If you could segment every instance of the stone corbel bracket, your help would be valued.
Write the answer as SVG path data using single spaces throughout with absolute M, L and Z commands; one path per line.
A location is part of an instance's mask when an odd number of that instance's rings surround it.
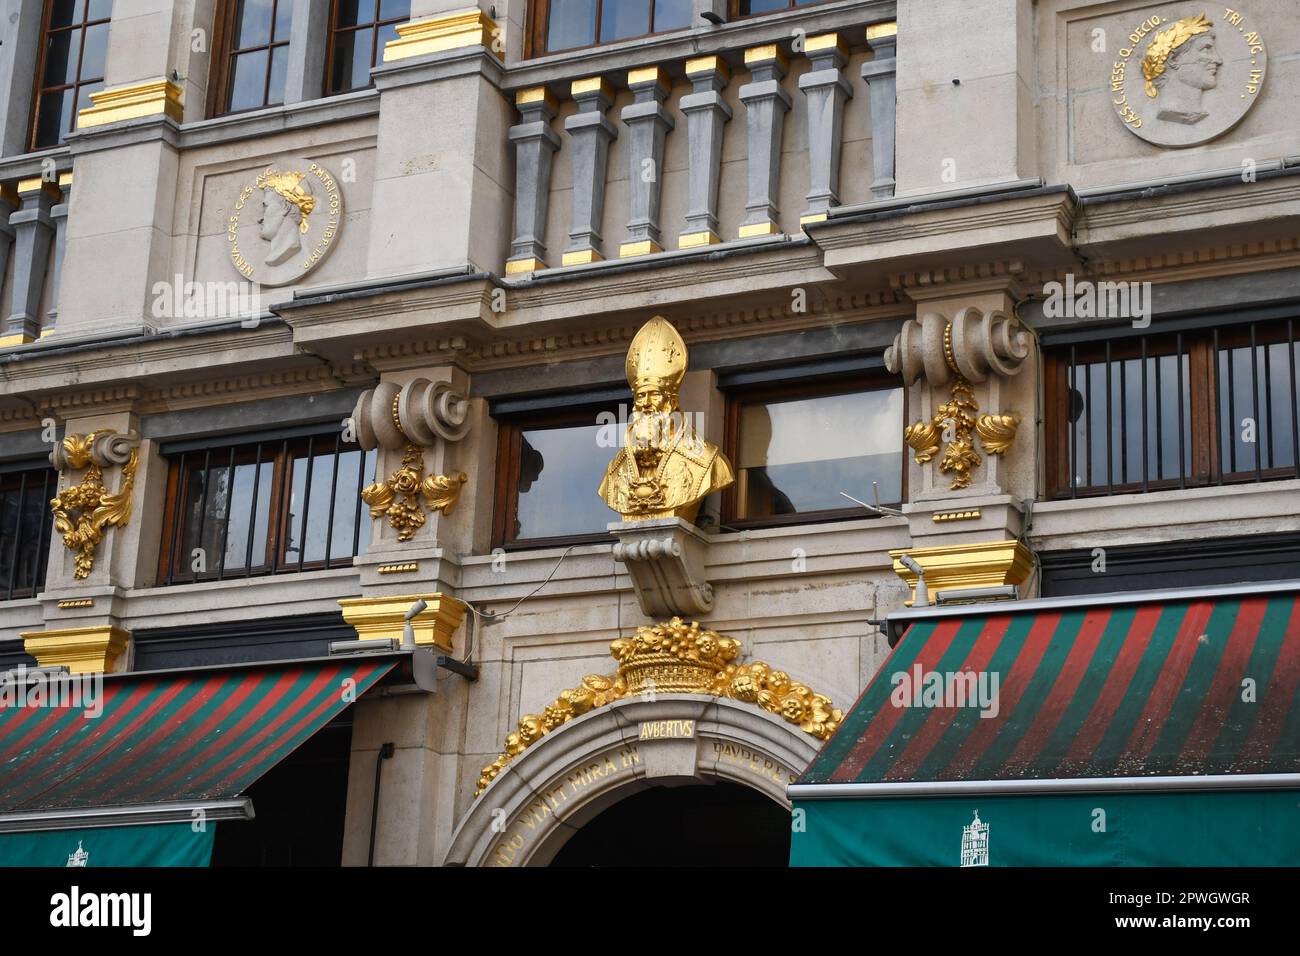
M 350 420 L 357 442 L 366 452 L 381 447 L 391 450 L 404 450 L 403 464 L 386 479 L 367 486 L 360 494 L 374 518 L 387 517 L 390 526 L 398 533 L 399 541 L 408 542 L 426 522 L 425 509 L 450 515 L 468 476 L 463 472 L 452 475 L 425 474 L 424 450 L 440 441 L 457 442 L 469 432 L 468 400 L 447 382 L 432 383 L 420 377 L 402 386 L 384 382 L 360 395 Z
M 697 527 L 679 517 L 643 521 L 614 523 L 607 526 L 617 539 L 613 552 L 614 559 L 626 566 L 643 613 L 649 617 L 700 615 L 711 612 L 714 602 L 713 587 L 704 577 L 708 539 Z
M 446 382 L 432 383 L 421 377 L 401 386 L 388 382 L 366 391 L 359 398 L 351 419 L 358 443 L 367 452 L 380 446 L 392 450 L 400 450 L 409 445 L 431 447 L 440 439 L 450 442 L 460 441 L 469 431 L 468 400 Z
M 885 354 L 885 365 L 909 386 L 922 379 L 931 387 L 951 386 L 951 399 L 939 406 L 931 421 L 918 421 L 905 428 L 904 441 L 913 448 L 916 464 L 930 463 L 946 441 L 939 470 L 953 475 L 952 490 L 969 487 L 973 470 L 983 462 L 975 450 L 974 438 L 978 436 L 987 454 L 1002 455 L 1010 448 L 1023 417 L 1016 413 L 979 415 L 972 384 L 1018 375 L 1030 350 L 1030 333 L 1019 321 L 998 311 L 985 312 L 973 306 L 961 309 L 951 321 L 935 311 L 908 321 Z

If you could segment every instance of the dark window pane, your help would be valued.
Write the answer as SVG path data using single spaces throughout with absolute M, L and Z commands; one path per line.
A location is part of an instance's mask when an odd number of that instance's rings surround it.
M 397 23 L 393 23 L 379 28 L 378 42 L 375 53 L 373 65 L 383 62 L 383 52 L 386 45 L 390 42 L 398 38 L 397 28 Z
M 231 84 L 228 109 L 233 112 L 261 107 L 264 103 L 268 52 L 263 50 L 236 56 L 231 75 Z
M 655 9 L 654 28 L 656 32 L 687 28 L 691 25 L 692 17 L 692 0 L 655 0 Z
M 275 42 L 287 42 L 290 37 L 293 19 L 293 0 L 279 0 L 276 6 L 274 37 Z
M 74 110 L 74 114 L 94 105 L 91 94 L 103 90 L 105 85 L 102 80 L 82 85 L 77 88 L 77 96 Z
M 759 14 L 788 9 L 791 4 L 786 0 L 741 0 L 740 7 L 741 15 Z
M 351 27 L 363 22 L 369 22 L 374 9 L 374 0 L 337 0 L 335 28 L 342 28 Z
M 106 23 L 86 28 L 80 75 L 81 80 L 104 78 L 105 73 L 105 62 L 109 29 L 110 25 Z
M 593 423 L 556 428 L 524 430 L 518 482 L 517 520 L 514 537 L 521 539 L 603 532 L 607 524 L 618 519 L 595 492 L 616 449 L 603 446 L 600 439 L 612 429 L 596 425 L 593 415 Z
M 90 0 L 87 13 L 87 21 L 93 21 L 110 18 L 113 0 Z
M 341 34 L 336 37 L 330 88 L 334 92 L 343 92 L 364 87 L 369 83 L 370 58 L 373 34 L 371 29 L 363 29 Z
M 287 78 L 287 63 L 289 52 L 288 46 L 282 46 L 271 49 L 271 71 L 270 82 L 267 97 L 267 106 L 284 103 Z
M 54 0 L 51 4 L 50 28 L 55 29 L 73 24 L 82 22 L 82 16 L 84 9 L 84 0 Z
M 410 0 L 380 0 L 379 7 L 379 19 L 384 20 L 400 18 L 409 20 L 410 14 Z
M 903 397 L 901 389 L 887 390 L 748 404 L 741 408 L 737 477 L 738 516 L 742 518 L 813 512 L 844 507 L 841 491 L 870 502 L 875 482 L 882 504 L 901 501 L 902 461 L 901 426 Z
M 76 79 L 78 48 L 81 38 L 81 30 L 71 30 L 52 34 L 47 37 L 46 54 L 42 83 L 43 87 L 54 87 L 74 83 Z
M 266 540 L 270 519 L 273 464 L 264 461 L 257 476 L 254 462 L 236 465 L 231 499 L 229 525 L 226 542 L 224 567 L 227 571 L 245 568 L 248 560 L 250 524 L 255 521 L 251 561 L 253 568 L 264 564 L 266 559 Z M 255 505 L 252 497 L 255 478 L 258 493 Z
M 184 529 L 179 553 L 174 557 L 174 568 L 179 577 L 186 578 L 220 571 L 222 555 L 221 545 L 228 508 L 228 485 L 226 469 L 215 467 L 205 471 L 201 465 L 189 471 L 184 508 Z
M 618 3 L 608 3 L 603 6 L 601 14 L 600 37 L 601 42 L 609 42 L 620 39 L 644 35 L 650 31 L 650 0 L 622 0 Z
M 269 44 L 271 37 L 273 0 L 240 0 L 236 13 L 232 49 L 243 49 Z
M 53 146 L 61 142 L 70 130 L 71 114 L 73 99 L 73 89 L 43 94 L 39 102 L 35 141 L 34 145 L 38 148 Z
M 6 593 L 13 562 L 12 547 L 20 521 L 19 508 L 20 490 L 15 486 L 12 490 L 0 491 L 0 598 Z
M 596 18 L 597 0 L 552 0 L 549 10 L 549 18 L 547 38 L 547 50 L 554 51 L 593 44 L 596 39 Z

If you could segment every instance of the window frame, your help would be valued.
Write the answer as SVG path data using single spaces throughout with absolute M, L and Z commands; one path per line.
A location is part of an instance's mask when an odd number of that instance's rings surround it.
M 326 31 L 326 52 L 324 70 L 322 81 L 322 95 L 326 97 L 357 92 L 374 87 L 373 78 L 365 85 L 343 90 L 333 90 L 331 86 L 335 59 L 336 37 L 341 33 L 354 33 L 362 29 L 372 29 L 371 70 L 382 61 L 382 50 L 378 45 L 380 28 L 410 21 L 409 7 L 406 15 L 383 20 L 379 19 L 381 0 L 366 0 L 373 4 L 375 19 L 365 24 L 339 29 L 337 25 L 338 5 L 340 0 L 330 0 L 328 27 Z
M 276 27 L 281 6 L 287 5 L 292 12 L 293 0 L 273 0 L 270 38 L 267 44 L 235 49 L 233 45 L 240 0 L 222 0 L 217 5 L 214 23 L 213 51 L 209 72 L 209 87 L 207 101 L 207 117 L 212 118 L 244 114 L 286 105 L 283 100 L 275 104 L 267 103 L 275 49 L 291 47 L 292 37 L 279 41 L 275 40 Z M 260 50 L 267 51 L 268 61 L 263 87 L 263 100 L 262 105 L 235 110 L 230 108 L 232 65 L 237 55 L 256 52 Z
M 30 476 L 40 473 L 42 477 L 41 492 L 45 517 L 38 531 L 35 553 L 36 565 L 35 579 L 28 585 L 18 588 L 16 579 L 19 556 L 19 544 L 23 543 L 20 531 L 22 517 L 21 509 L 18 514 L 13 543 L 4 542 L 0 547 L 9 546 L 10 569 L 8 578 L 0 580 L 0 605 L 7 601 L 30 599 L 36 598 L 44 589 L 48 579 L 48 568 L 51 545 L 55 535 L 54 517 L 48 503 L 59 491 L 59 475 L 46 458 L 25 458 L 12 461 L 0 462 L 0 487 L 11 475 L 20 475 L 20 501 L 25 501 L 27 495 L 34 494 L 32 485 L 28 483 Z
M 211 441 L 179 442 L 161 449 L 168 471 L 157 568 L 157 586 L 173 586 L 351 567 L 354 558 L 364 552 L 369 542 L 362 524 L 368 509 L 358 494 L 375 476 L 366 463 L 372 453 L 342 439 L 342 432 L 325 424 L 246 434 L 226 435 Z M 186 459 L 203 455 L 203 471 L 213 473 L 243 464 L 255 465 L 251 512 L 244 566 L 227 570 L 224 558 L 229 533 L 230 511 L 228 503 L 220 567 L 198 572 L 189 571 L 185 546 L 188 532 L 186 512 L 191 476 L 199 467 Z M 293 461 L 314 461 L 316 457 L 334 455 L 325 558 L 306 561 L 306 539 L 301 540 L 298 560 L 288 558 L 290 507 L 293 490 Z M 334 509 L 340 472 L 338 462 L 343 455 L 358 451 L 361 459 L 352 553 L 333 553 Z M 261 466 L 270 465 L 269 515 L 260 515 Z M 252 460 L 241 462 L 241 452 L 271 445 L 271 455 L 254 452 Z M 250 560 L 257 555 L 253 545 L 263 528 L 266 538 L 258 564 Z M 304 479 L 308 497 L 303 529 L 310 514 L 310 485 L 312 464 Z M 335 441 L 333 452 L 316 450 L 314 443 L 322 439 Z
M 725 532 L 849 520 L 865 517 L 880 517 L 850 503 L 844 507 L 782 515 L 771 515 L 742 518 L 738 516 L 739 444 L 740 415 L 743 405 L 797 398 L 812 398 L 898 389 L 902 392 L 902 414 L 897 424 L 901 467 L 900 502 L 881 502 L 882 505 L 900 505 L 908 500 L 908 448 L 901 438 L 908 419 L 908 391 L 899 378 L 881 369 L 869 368 L 849 373 L 828 374 L 811 377 L 756 382 L 725 388 L 724 452 L 733 466 L 738 480 L 722 491 L 721 527 Z
M 686 26 L 660 31 L 654 30 L 655 0 L 647 0 L 651 4 L 650 15 L 650 32 L 608 41 L 599 40 L 604 2 L 617 2 L 617 0 L 596 0 L 595 42 L 586 45 L 567 47 L 554 51 L 549 50 L 547 43 L 552 0 L 534 0 L 528 4 L 524 59 L 573 53 L 652 36 L 664 36 L 675 33 L 685 33 L 691 30 L 693 21 Z
M 786 0 L 787 6 L 782 9 L 745 14 L 740 13 L 740 6 L 741 0 L 728 0 L 728 23 L 739 20 L 746 21 L 763 17 L 772 16 L 794 10 L 815 7 L 835 0 L 814 0 L 808 3 L 798 3 L 794 0 Z
M 612 406 L 607 400 L 547 407 L 496 417 L 498 433 L 492 533 L 492 546 L 507 551 L 540 549 L 612 542 L 614 536 L 605 531 L 533 538 L 511 538 L 507 531 L 517 522 L 518 508 L 517 484 L 523 431 L 593 423 L 597 414 L 610 411 L 618 415 L 617 402 Z M 609 521 L 619 520 L 611 510 Z M 611 462 L 617 449 L 610 450 Z M 591 488 L 591 494 L 595 496 L 597 489 Z
M 76 77 L 73 83 L 50 87 L 42 86 L 46 65 L 54 0 L 43 0 L 41 22 L 33 84 L 27 141 L 29 149 L 33 152 L 59 148 L 64 145 L 66 135 L 76 130 L 80 91 L 81 87 L 106 83 L 106 75 L 96 79 L 84 80 L 81 74 L 84 58 L 85 34 L 88 27 L 112 24 L 112 9 L 107 17 L 88 21 L 90 0 L 85 0 L 82 19 L 74 25 L 58 28 L 59 32 L 79 32 L 80 38 L 77 53 Z M 70 129 L 66 130 L 55 143 L 42 146 L 36 142 L 40 121 L 40 103 L 44 94 L 68 90 L 73 90 L 74 98 Z M 107 64 L 107 47 L 105 53 L 105 73 Z
M 1042 500 L 1051 501 L 1300 478 L 1300 448 L 1295 448 L 1292 466 L 1272 467 L 1237 462 L 1236 470 L 1225 470 L 1225 462 L 1231 464 L 1233 452 L 1223 448 L 1220 415 L 1222 391 L 1219 370 L 1219 354 L 1224 350 L 1292 343 L 1292 355 L 1300 332 L 1300 309 L 1286 308 L 1261 314 L 1245 313 L 1199 317 L 1185 322 L 1169 321 L 1161 331 L 1126 331 L 1125 327 L 1110 327 L 1090 333 L 1060 335 L 1061 342 L 1044 342 L 1044 435 L 1064 436 L 1044 457 Z M 1071 456 L 1073 423 L 1069 414 L 1071 361 L 1077 366 L 1178 354 L 1188 356 L 1186 428 L 1191 442 L 1188 471 L 1172 478 L 1152 478 L 1143 470 L 1142 480 L 1117 483 L 1104 474 L 1091 485 L 1072 482 Z M 1256 396 L 1264 373 L 1256 370 Z M 1282 423 L 1291 430 L 1290 419 Z M 1300 383 L 1300 366 L 1295 372 Z M 1291 375 L 1288 367 L 1281 374 Z

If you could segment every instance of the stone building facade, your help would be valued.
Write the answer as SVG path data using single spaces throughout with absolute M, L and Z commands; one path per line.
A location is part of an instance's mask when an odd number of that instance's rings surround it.
M 3 0 L 0 90 L 0 555 L 0 661 L 115 673 L 322 656 L 334 640 L 402 637 L 404 614 L 422 597 L 416 641 L 469 668 L 441 671 L 436 694 L 364 695 L 336 752 L 339 858 L 349 866 L 580 862 L 599 848 L 581 834 L 628 800 L 753 791 L 784 817 L 785 788 L 813 757 L 827 728 L 782 702 L 801 687 L 847 710 L 890 650 L 879 623 L 912 599 L 920 564 L 929 592 L 1010 587 L 1021 598 L 1300 577 L 1300 474 L 1296 387 L 1300 329 L 1300 21 L 1290 0 L 1254 0 L 1240 11 L 1177 0 L 829 0 L 821 3 L 661 0 L 588 16 L 584 4 L 431 0 L 390 3 Z M 736 485 L 708 499 L 696 519 L 646 531 L 620 521 L 595 494 L 632 402 L 624 364 L 634 334 L 656 314 L 672 322 L 690 350 L 680 406 L 737 471 Z M 604 699 L 591 713 L 546 717 L 591 675 L 619 676 L 610 643 L 677 615 L 739 642 L 734 666 L 753 665 L 768 698 L 692 686 Z M 103 480 L 92 501 L 62 496 L 92 473 Z M 515 750 L 480 796 L 483 768 Z M 58 493 L 72 546 L 46 507 Z

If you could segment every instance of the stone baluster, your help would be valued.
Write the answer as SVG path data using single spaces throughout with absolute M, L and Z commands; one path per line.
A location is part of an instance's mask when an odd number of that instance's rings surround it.
M 67 224 L 73 173 L 69 171 L 60 175 L 59 184 L 61 200 L 51 208 L 50 214 L 55 227 L 53 270 L 50 303 L 45 319 L 42 331 L 48 333 L 57 323 L 59 287 L 67 238 Z
M 660 241 L 659 213 L 666 133 L 676 125 L 662 103 L 670 90 L 667 77 L 662 68 L 656 66 L 628 71 L 628 84 L 634 95 L 634 101 L 622 110 L 621 119 L 628 128 L 629 142 L 629 214 L 627 240 L 620 245 L 619 257 L 640 256 L 663 251 Z
M 604 113 L 612 105 L 613 91 L 600 76 L 573 81 L 570 92 L 580 109 L 565 120 L 565 127 L 572 140 L 572 214 L 569 244 L 562 258 L 562 264 L 568 267 L 602 260 L 600 225 L 603 215 L 609 145 L 617 136 L 617 130 Z
M 730 78 L 725 62 L 715 55 L 687 60 L 686 72 L 693 85 L 692 92 L 682 97 L 680 106 L 688 121 L 689 164 L 688 179 L 688 209 L 685 229 L 678 237 L 678 248 L 688 248 L 714 244 L 721 241 L 718 229 L 718 201 L 724 124 L 731 119 L 732 113 L 720 94 Z
M 812 68 L 799 79 L 799 86 L 807 99 L 807 122 L 810 187 L 806 197 L 809 206 L 800 219 L 801 223 L 824 221 L 831 206 L 838 204 L 839 168 L 843 126 L 844 101 L 852 96 L 851 88 L 840 72 L 847 60 L 848 48 L 839 34 L 831 33 L 807 38 L 804 49 Z
M 519 91 L 516 95 L 516 104 L 521 116 L 521 123 L 510 128 L 509 139 L 515 145 L 516 161 L 515 226 L 510 257 L 506 264 L 506 274 L 528 273 L 545 267 L 545 232 L 554 153 L 560 146 L 559 136 L 551 129 L 551 122 L 557 114 L 557 102 L 544 86 Z
M 871 25 L 867 29 L 867 40 L 875 58 L 862 64 L 861 74 L 868 86 L 872 123 L 872 141 L 874 177 L 871 187 L 873 196 L 879 200 L 894 196 L 895 186 L 896 78 L 896 57 L 897 27 L 895 22 Z
M 10 215 L 9 222 L 15 233 L 11 312 L 6 320 L 2 335 L 4 340 L 33 342 L 40 335 L 39 306 L 55 231 L 50 209 L 63 198 L 57 185 L 37 177 L 19 182 L 18 192 L 23 207 Z
M 746 238 L 780 234 L 778 196 L 782 138 L 785 114 L 791 107 L 791 98 L 780 85 L 789 65 L 785 56 L 775 43 L 745 50 L 745 64 L 751 70 L 751 81 L 740 88 L 739 95 L 747 110 L 747 192 L 746 215 L 739 228 L 739 238 Z

